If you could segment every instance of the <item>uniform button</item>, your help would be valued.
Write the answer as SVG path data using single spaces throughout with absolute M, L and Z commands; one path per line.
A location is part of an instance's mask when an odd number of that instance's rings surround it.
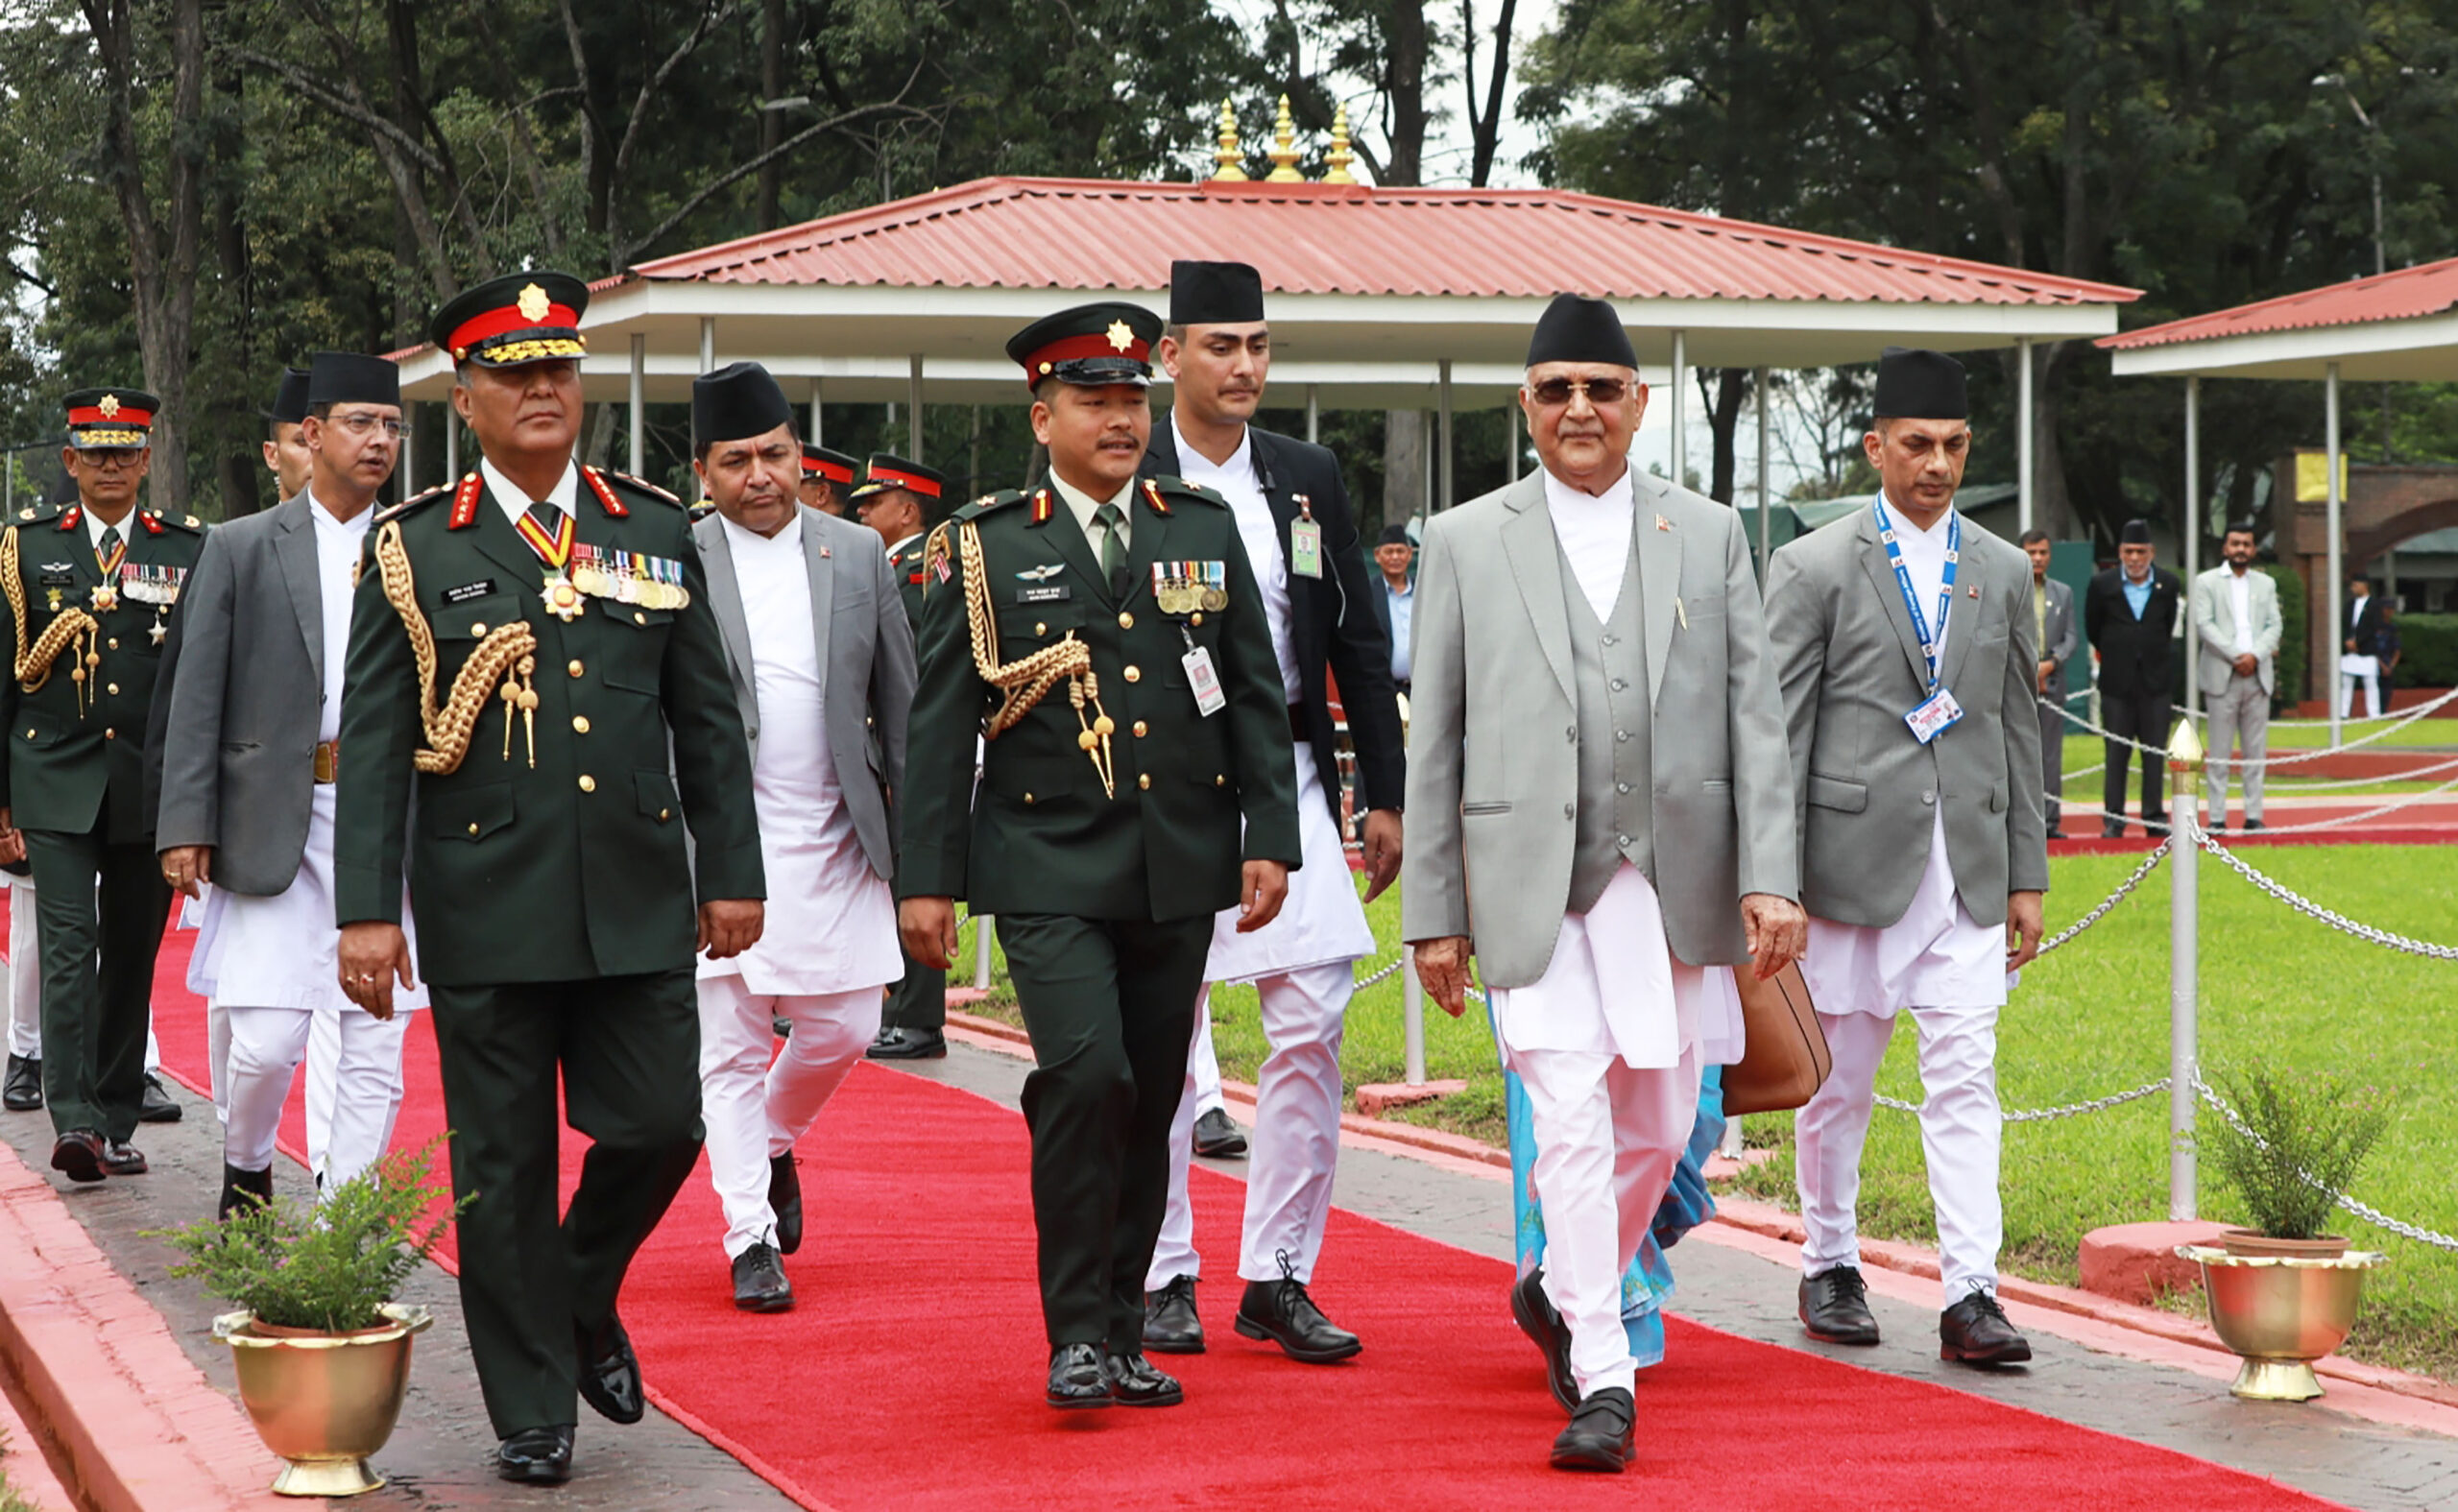
M 1147 734 L 1148 729 L 1146 722 L 1142 720 L 1136 720 L 1132 727 L 1132 733 L 1140 739 Z
M 646 621 L 644 612 L 636 612 L 634 615 L 635 623 L 639 625 L 645 625 Z
M 1139 774 L 1138 784 L 1139 789 L 1148 790 L 1151 784 L 1150 774 Z
M 107 739 L 115 739 L 115 729 L 107 728 L 104 732 Z
M 590 732 L 590 721 L 584 715 L 575 715 L 572 720 L 572 727 L 575 732 L 585 734 Z
M 1617 846 L 1627 848 L 1631 844 L 1630 838 L 1626 834 L 1617 835 Z
M 1225 775 L 1216 775 L 1216 787 L 1225 787 Z
M 1611 690 L 1619 692 L 1626 689 L 1627 685 L 1626 681 L 1618 678 L 1611 681 L 1610 685 Z
M 1609 648 L 1618 644 L 1618 637 L 1609 634 L 1603 636 L 1603 645 Z
M 470 625 L 470 633 L 473 637 L 483 638 L 487 636 L 489 628 L 484 622 L 477 622 Z
M 658 818 L 660 823 L 667 822 L 670 818 L 670 809 L 663 808 L 659 811 Z
M 1131 612 L 1121 612 L 1118 617 L 1118 624 L 1121 630 L 1132 630 L 1134 623 L 1134 617 Z
M 1204 621 L 1204 615 L 1199 612 L 1190 614 L 1190 622 L 1192 626 L 1200 628 Z
M 584 663 L 580 660 L 574 659 L 567 663 L 567 673 L 572 678 L 577 679 L 583 676 L 585 671 Z
M 467 832 L 473 837 L 478 834 L 480 828 L 479 825 L 473 822 L 467 826 Z
M 107 649 L 115 650 L 119 649 L 119 640 L 115 637 L 110 637 L 107 643 Z
M 1627 731 L 1617 731 L 1615 735 L 1616 741 L 1626 743 L 1631 739 L 1631 733 Z
M 115 683 L 108 684 L 106 690 L 108 694 L 113 695 L 117 695 L 120 691 L 119 685 Z
M 1934 790 L 1924 790 L 1921 796 L 1922 803 L 1927 805 L 1933 805 L 1936 802 L 1936 795 Z
M 1627 782 L 1619 782 L 1616 784 L 1618 793 L 1627 795 L 1632 790 L 1630 784 Z
M 581 791 L 586 793 L 594 791 L 596 786 L 593 777 L 584 773 L 578 780 L 578 785 Z
M 1027 805 L 1032 805 L 1037 802 L 1034 793 L 1027 792 L 1023 795 L 1023 802 Z
M 1048 628 L 1046 622 L 1036 622 L 1033 633 L 1037 636 L 1046 636 L 1048 632 Z
M 1129 663 L 1123 670 L 1124 680 L 1131 684 L 1140 682 L 1141 674 L 1140 667 Z

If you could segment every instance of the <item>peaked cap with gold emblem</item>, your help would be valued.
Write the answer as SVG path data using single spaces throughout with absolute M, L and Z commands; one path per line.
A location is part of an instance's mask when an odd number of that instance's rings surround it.
M 430 325 L 431 341 L 455 362 L 496 368 L 583 357 L 587 344 L 578 327 L 590 299 L 587 283 L 571 275 L 550 272 L 526 272 L 503 276 L 467 290 L 439 309 Z
M 1149 353 L 1165 328 L 1161 317 L 1137 305 L 1121 301 L 1104 301 L 1072 307 L 1041 319 L 1010 338 L 1005 347 L 1008 356 L 1023 367 L 1028 388 L 1049 378 L 1073 385 L 1097 387 L 1121 383 L 1148 388 L 1150 376 Z
M 139 449 L 150 446 L 150 430 L 160 403 L 155 396 L 134 389 L 94 388 L 72 392 L 63 399 L 69 447 L 81 450 Z

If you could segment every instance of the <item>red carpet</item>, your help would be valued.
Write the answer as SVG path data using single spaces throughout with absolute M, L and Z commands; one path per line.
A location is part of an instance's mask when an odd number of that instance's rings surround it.
M 1015 1111 L 918 1078 L 866 1064 L 852 1077 L 803 1150 L 810 1233 L 788 1267 L 802 1300 L 794 1313 L 756 1318 L 732 1309 L 718 1206 L 702 1169 L 635 1265 L 623 1305 L 655 1401 L 811 1508 L 829 1507 L 1550 1507 L 2039 1509 L 2314 1508 L 2330 1504 L 2222 1467 L 1963 1395 L 1675 1321 L 1669 1363 L 1642 1378 L 1638 1470 L 1616 1479 L 1550 1473 L 1544 1452 L 1563 1420 L 1545 1391 L 1539 1360 L 1507 1318 L 1507 1266 L 1342 1212 L 1335 1218 L 1321 1295 L 1330 1312 L 1368 1340 L 1360 1361 L 1336 1368 L 1304 1368 L 1231 1333 L 1236 1283 L 1216 1278 L 1204 1291 L 1213 1354 L 1165 1364 L 1188 1384 L 1188 1407 L 1058 1415 L 1038 1401 L 1047 1356 L 1037 1312 L 1024 1122 Z M 205 1082 L 203 1007 L 181 987 L 192 933 L 172 932 L 157 974 L 157 1021 L 167 1067 L 194 1087 Z M 443 1127 L 433 1035 L 417 1015 L 398 1141 L 414 1145 Z M 1234 1234 L 1241 1186 L 1199 1169 L 1194 1193 L 1202 1235 Z M 593 1441 L 618 1430 L 584 1413 L 580 1453 Z M 296 1093 L 284 1139 L 298 1145 Z

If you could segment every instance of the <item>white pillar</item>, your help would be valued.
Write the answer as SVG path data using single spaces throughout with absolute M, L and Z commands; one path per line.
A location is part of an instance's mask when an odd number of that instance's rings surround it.
M 1686 487 L 1686 396 L 1687 382 L 1686 331 L 1675 329 L 1672 333 L 1671 414 L 1672 437 L 1670 459 L 1672 481 L 1677 487 Z
M 924 463 L 924 420 L 923 394 L 924 357 L 916 353 L 909 356 L 909 412 L 907 429 L 908 459 L 916 463 Z
M 644 407 L 646 337 L 644 333 L 633 333 L 630 339 L 629 410 L 629 469 L 634 476 L 644 476 L 645 443 L 644 424 Z
M 1438 363 L 1437 487 L 1437 509 L 1447 510 L 1455 505 L 1453 427 L 1452 361 L 1446 357 Z
M 461 475 L 459 456 L 459 441 L 460 423 L 457 412 L 447 399 L 445 412 L 445 441 L 446 483 L 456 483 Z
M 2171 750 L 2190 745 L 2195 754 L 2190 763 L 2172 762 L 2171 937 L 2171 1147 L 2169 1220 L 2189 1221 L 2198 1217 L 2197 1159 L 2193 1140 L 2197 1097 L 2192 1084 L 2198 1070 L 2198 889 L 2200 754 L 2188 715 Z
M 815 375 L 811 378 L 808 405 L 808 431 L 811 444 L 824 446 L 824 433 L 822 400 L 823 379 Z
M 417 402 L 409 399 L 402 405 L 404 423 L 397 473 L 399 487 L 397 498 L 406 499 L 418 493 L 415 448 Z M 14 452 L 0 449 L 0 518 L 13 517 L 13 487 Z
M 2329 743 L 2333 750 L 2342 744 L 2339 659 L 2341 647 L 2347 636 L 2344 601 L 2346 588 L 2342 558 L 2342 530 L 2340 364 L 2328 363 L 2325 377 L 2326 534 L 2327 604 L 2330 631 L 2327 637 L 2323 690 L 2328 707 Z
M 2188 593 L 2185 632 L 2184 664 L 2187 715 L 2198 706 L 2198 637 L 2191 621 L 2190 593 L 2199 572 L 2200 549 L 2205 522 L 2200 492 L 2199 460 L 2199 375 L 2188 375 L 2185 380 L 2184 451 L 2185 455 L 2184 498 L 2186 524 L 2183 545 L 2184 578 Z
M 2032 341 L 2026 337 L 2018 342 L 2017 425 L 2017 480 L 2018 530 L 2026 532 L 2034 526 L 2035 449 Z
M 1319 444 L 1319 396 L 1317 385 L 1310 384 L 1306 390 L 1307 441 L 1311 444 Z
M 1521 414 L 1516 394 L 1505 403 L 1506 435 L 1506 479 L 1509 482 L 1516 482 L 1520 476 L 1521 453 L 1520 429 Z
M 1756 451 L 1758 505 L 1758 555 L 1762 582 L 1771 551 L 1771 470 L 1769 396 L 1769 369 L 1762 366 L 1754 369 L 1752 377 L 1756 426 Z M 1732 1123 L 1738 1127 L 1737 1116 Z

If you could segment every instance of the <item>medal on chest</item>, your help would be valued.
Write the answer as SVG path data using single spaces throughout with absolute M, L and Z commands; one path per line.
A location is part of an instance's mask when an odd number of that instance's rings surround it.
M 518 534 L 544 568 L 541 599 L 546 611 L 567 624 L 586 611 L 585 599 L 568 569 L 575 542 L 575 525 L 570 513 L 557 511 L 555 531 L 551 534 L 530 514 L 524 514 L 516 521 Z

